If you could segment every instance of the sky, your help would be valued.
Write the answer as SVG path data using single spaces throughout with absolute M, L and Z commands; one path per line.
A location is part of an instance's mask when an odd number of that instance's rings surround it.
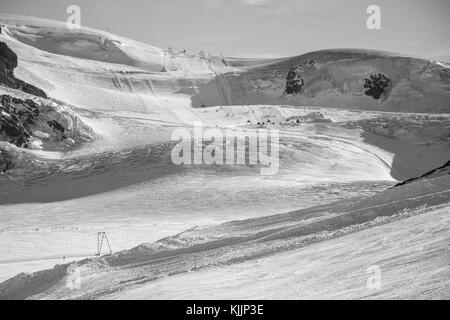
M 268 0 L 129 0 L 125 1 L 97 0 L 0 0 L 0 12 L 32 16 L 56 20 L 65 21 L 70 16 L 66 12 L 68 5 L 78 5 L 81 10 L 81 25 L 107 31 L 162 48 L 169 47 L 194 53 L 203 50 L 216 55 L 243 57 L 273 57 L 292 56 L 315 50 L 331 48 L 359 48 L 383 50 L 450 62 L 450 0 Z M 381 8 L 381 30 L 369 30 L 366 25 L 367 16 L 366 8 L 373 4 Z

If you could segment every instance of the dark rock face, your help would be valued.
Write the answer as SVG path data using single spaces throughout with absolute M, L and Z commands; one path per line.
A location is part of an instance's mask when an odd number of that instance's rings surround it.
M 33 148 L 51 150 L 59 150 L 62 148 L 68 148 L 80 143 L 93 140 L 95 136 L 91 128 L 81 121 L 76 114 L 66 107 L 52 102 L 49 103 L 36 98 L 36 100 L 15 98 L 8 95 L 0 96 L 0 141 L 6 141 L 21 148 Z
M 33 101 L 28 99 L 24 100 L 13 98 L 7 95 L 3 95 L 1 99 L 2 104 L 0 106 L 0 134 L 6 137 L 7 141 L 19 147 L 26 147 L 29 140 L 32 135 L 32 132 L 29 125 L 33 124 L 39 115 L 39 109 L 37 104 Z
M 301 76 L 297 74 L 296 70 L 293 68 L 288 72 L 286 82 L 286 86 L 285 93 L 287 94 L 291 94 L 295 95 L 300 93 L 303 85 L 304 85 L 304 81 L 301 77 Z
M 31 136 L 30 130 L 26 124 L 22 123 L 13 115 L 6 115 L 2 114 L 0 118 L 0 132 L 8 138 L 9 142 L 16 145 L 20 147 L 26 147 L 28 141 Z
M 376 74 L 374 74 L 369 77 L 364 79 L 364 88 L 366 89 L 365 94 L 372 97 L 377 100 L 381 98 L 383 95 L 386 96 L 389 87 L 391 83 L 390 79 L 384 75 L 380 73 Z
M 46 123 L 55 131 L 56 130 L 61 132 L 62 133 L 66 132 L 65 131 L 64 127 L 55 120 L 51 120 Z
M 300 94 L 305 83 L 304 78 L 303 80 L 302 74 L 309 69 L 313 68 L 316 62 L 312 60 L 308 60 L 299 65 L 292 67 L 289 71 L 286 77 L 286 84 L 285 93 L 289 95 L 295 95 Z
M 30 124 L 38 117 L 40 113 L 38 104 L 36 104 L 33 100 L 29 99 L 22 100 L 8 95 L 3 95 L 1 98 L 0 110 L 4 110 L 9 113 L 17 114 L 21 119 L 23 121 Z
M 5 174 L 6 172 L 14 167 L 13 162 L 10 155 L 7 152 L 7 151 L 0 148 L 0 174 Z
M 6 43 L 0 41 L 0 84 L 4 85 L 11 88 L 20 90 L 27 93 L 40 97 L 47 98 L 47 96 L 44 91 L 15 77 L 14 70 L 17 66 L 18 59 L 16 54 L 8 47 Z
M 0 62 L 3 62 L 2 69 L 12 73 L 13 71 L 17 66 L 17 61 L 18 59 L 16 54 L 8 47 L 6 43 L 0 42 Z

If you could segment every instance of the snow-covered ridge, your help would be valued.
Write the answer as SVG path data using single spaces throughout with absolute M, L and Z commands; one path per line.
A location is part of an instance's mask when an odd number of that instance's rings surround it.
M 24 80 L 34 84 L 40 83 L 54 97 L 81 107 L 105 106 L 105 101 L 98 100 L 89 104 L 75 92 L 60 92 L 71 83 L 87 91 L 91 87 L 116 92 L 131 109 L 142 103 L 135 98 L 136 93 L 141 95 L 146 104 L 161 105 L 161 100 L 173 100 L 175 95 L 188 106 L 193 107 L 219 105 L 268 104 L 311 105 L 325 107 L 368 109 L 397 112 L 450 113 L 450 80 L 448 65 L 398 54 L 358 49 L 337 49 L 317 51 L 294 57 L 275 59 L 243 59 L 212 56 L 205 52 L 189 53 L 164 50 L 105 32 L 87 28 L 76 30 L 68 29 L 64 23 L 25 17 L 12 17 L 2 14 L 0 21 L 4 29 L 0 40 L 7 42 L 20 57 L 20 74 Z M 390 80 L 390 86 L 380 100 L 365 94 L 365 79 L 377 74 L 382 74 Z M 288 72 L 295 69 L 302 74 L 297 76 L 303 83 L 298 92 L 286 94 Z
M 16 16 L 0 15 L 4 30 L 3 32 L 11 38 L 35 48 L 51 53 L 65 56 L 111 63 L 135 66 L 152 71 L 161 71 L 162 67 L 163 52 L 158 48 L 140 43 L 102 31 L 84 27 L 80 29 L 69 29 L 64 22 L 33 18 Z

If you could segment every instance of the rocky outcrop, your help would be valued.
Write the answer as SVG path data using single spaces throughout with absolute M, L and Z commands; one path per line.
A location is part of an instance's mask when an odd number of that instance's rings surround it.
M 14 166 L 11 156 L 7 151 L 1 148 L 0 149 L 0 174 L 4 174 L 9 170 L 13 168 Z
M 0 117 L 0 134 L 6 137 L 7 141 L 20 147 L 27 147 L 27 144 L 31 135 L 30 130 L 27 125 L 21 122 L 15 115 L 11 115 L 2 113 Z
M 295 95 L 300 93 L 302 88 L 304 84 L 304 81 L 300 74 L 297 72 L 296 68 L 291 68 L 293 69 L 290 69 L 287 75 L 286 82 L 286 86 L 285 93 L 287 94 L 291 94 Z
M 45 98 L 48 98 L 44 91 L 15 77 L 14 70 L 17 66 L 18 59 L 16 54 L 8 47 L 6 43 L 0 41 L 0 84 L 11 88 L 20 90 L 26 93 Z
M 27 144 L 32 135 L 30 125 L 33 124 L 36 119 L 39 115 L 39 109 L 37 104 L 33 101 L 28 99 L 26 100 L 17 99 L 7 95 L 3 95 L 1 100 L 0 111 L 0 135 L 4 137 L 9 142 L 19 147 L 27 147 Z
M 94 139 L 94 134 L 91 128 L 85 124 L 68 108 L 57 104 L 53 102 L 48 103 L 40 102 L 40 104 L 30 99 L 23 100 L 7 95 L 1 96 L 0 113 L 0 141 L 3 140 L 22 148 L 26 148 L 54 150 L 69 146 Z
M 59 123 L 55 120 L 49 120 L 51 121 L 47 121 L 47 123 L 55 132 L 55 130 L 60 132 L 63 133 L 65 132 L 65 128 Z
M 20 147 L 27 147 L 27 144 L 31 136 L 31 129 L 29 125 L 33 123 L 39 114 L 38 105 L 31 100 L 25 100 L 23 101 L 19 99 L 13 98 L 7 95 L 3 95 L 1 100 L 2 102 L 0 106 L 0 136 L 3 136 L 7 141 Z M 17 107 L 13 103 L 13 102 L 24 107 L 21 108 Z
M 304 79 L 302 77 L 302 73 L 314 67 L 315 62 L 312 59 L 290 69 L 286 77 L 286 84 L 285 93 L 289 95 L 295 95 L 300 94 L 305 83 Z
M 315 61 L 313 60 L 308 60 L 298 65 L 291 68 L 286 77 L 286 83 L 285 94 L 290 95 L 297 95 L 301 93 L 306 83 L 305 76 L 308 75 L 310 79 L 312 73 L 316 72 Z M 380 73 L 372 74 L 366 78 L 363 79 L 364 83 L 363 86 L 365 90 L 364 94 L 377 100 L 382 99 L 382 100 L 386 99 L 392 87 L 392 81 L 388 77 Z M 337 84 L 332 83 L 332 87 Z
M 391 80 L 386 76 L 380 73 L 376 74 L 373 74 L 368 77 L 364 79 L 364 88 L 366 89 L 365 94 L 372 97 L 377 100 L 381 98 L 385 99 L 388 95 L 391 87 Z
M 5 72 L 6 73 L 13 73 L 13 71 L 17 66 L 17 61 L 18 59 L 16 54 L 8 47 L 6 43 L 2 42 L 0 42 L 0 63 L 2 63 L 2 68 Z

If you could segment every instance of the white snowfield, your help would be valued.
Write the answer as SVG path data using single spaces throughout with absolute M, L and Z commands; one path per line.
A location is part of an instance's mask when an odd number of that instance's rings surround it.
M 211 268 L 202 272 L 190 272 L 174 275 L 169 278 L 141 284 L 116 292 L 103 295 L 101 299 L 187 299 L 204 299 L 206 291 L 209 299 L 396 299 L 418 299 L 449 298 L 450 272 L 448 267 L 449 255 L 448 249 L 449 213 L 449 206 L 418 210 L 418 216 L 385 224 L 328 241 L 311 245 L 299 250 L 292 250 L 272 256 L 256 259 L 241 263 L 228 265 L 221 268 Z M 371 286 L 371 280 L 376 272 L 380 274 L 380 286 Z M 430 222 L 423 224 L 425 218 Z
M 45 91 L 49 99 L 34 99 L 58 104 L 72 110 L 96 134 L 96 140 L 70 150 L 22 150 L 2 141 L 0 147 L 21 155 L 20 163 L 29 164 L 0 177 L 0 282 L 0 299 L 143 298 L 277 298 L 449 298 L 449 217 L 450 181 L 448 176 L 419 180 L 407 185 L 386 190 L 398 181 L 416 177 L 444 164 L 450 157 L 450 70 L 446 64 L 392 54 L 360 50 L 326 50 L 283 59 L 244 59 L 212 56 L 206 52 L 193 53 L 165 50 L 88 27 L 71 31 L 64 23 L 27 17 L 0 15 L 0 42 L 4 42 L 19 56 L 15 76 Z M 174 146 L 171 135 L 176 128 L 191 130 L 198 124 L 204 129 L 256 132 L 276 128 L 280 136 L 280 168 L 274 176 L 261 176 L 257 168 L 246 166 L 178 166 L 171 163 L 170 154 Z M 376 72 L 388 74 L 394 84 L 388 96 L 378 100 L 364 94 L 363 79 Z M 286 76 L 290 69 L 313 59 L 315 65 L 304 72 L 306 84 L 300 95 L 285 95 Z M 95 258 L 97 232 L 107 232 L 114 254 Z M 374 265 L 381 269 L 381 288 L 368 289 L 366 269 Z M 0 93 L 24 98 L 24 93 L 0 85 Z M 72 286 L 74 272 L 81 277 Z
M 304 297 L 339 298 L 449 298 L 448 240 L 450 200 L 449 175 L 429 180 L 420 180 L 404 186 L 388 190 L 369 198 L 330 204 L 273 216 L 225 223 L 221 225 L 190 229 L 175 236 L 165 238 L 152 244 L 143 244 L 135 248 L 99 258 L 91 258 L 28 275 L 21 274 L 0 284 L 0 297 L 13 299 L 120 298 L 229 298 L 233 297 L 252 298 L 300 298 Z M 381 270 L 381 287 L 365 286 L 369 279 L 366 269 L 374 266 Z

